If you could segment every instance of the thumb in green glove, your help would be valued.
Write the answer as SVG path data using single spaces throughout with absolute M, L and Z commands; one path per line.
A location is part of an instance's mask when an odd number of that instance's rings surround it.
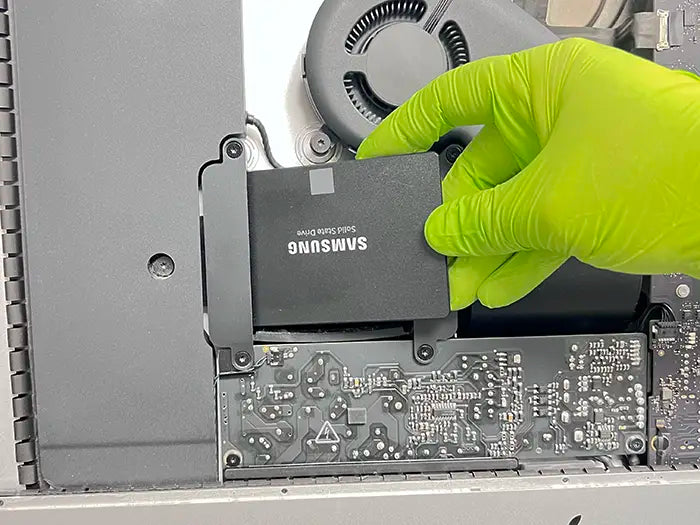
M 358 158 L 426 151 L 440 137 L 456 126 L 484 124 L 484 128 L 461 155 L 443 182 L 444 205 L 433 212 L 425 226 L 426 239 L 435 250 L 451 257 L 450 284 L 453 309 L 464 308 L 477 299 L 489 307 L 506 306 L 528 294 L 571 256 L 596 267 L 631 273 L 684 273 L 700 278 L 700 79 L 688 73 L 672 71 L 627 53 L 582 39 L 571 39 L 510 55 L 484 59 L 443 74 L 396 110 L 359 146 Z

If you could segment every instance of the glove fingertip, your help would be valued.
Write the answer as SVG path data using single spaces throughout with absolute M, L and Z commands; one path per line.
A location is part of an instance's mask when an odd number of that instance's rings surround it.
M 360 145 L 357 150 L 356 157 L 355 155 L 356 160 L 362 160 L 374 157 L 377 155 L 373 153 L 373 149 L 375 149 L 370 138 L 369 137 L 363 141 Z
M 444 232 L 445 210 L 445 205 L 443 204 L 431 212 L 424 225 L 424 235 L 429 246 L 436 252 L 446 255 L 454 255 L 445 252 L 441 238 Z
M 502 292 L 498 293 L 495 293 L 491 290 L 484 290 L 481 287 L 477 293 L 477 298 L 482 305 L 490 309 L 495 309 L 509 306 L 522 298 L 522 296 Z
M 472 305 L 477 299 L 475 294 L 467 295 L 461 295 L 452 291 L 450 294 L 450 307 L 452 311 L 457 311 L 462 310 Z

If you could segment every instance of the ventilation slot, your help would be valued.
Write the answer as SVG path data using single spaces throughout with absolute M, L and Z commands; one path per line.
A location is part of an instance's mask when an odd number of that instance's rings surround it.
M 463 32 L 455 22 L 451 21 L 445 24 L 439 33 L 439 37 L 444 47 L 447 54 L 450 69 L 463 65 L 469 62 L 469 53 L 467 44 Z
M 349 98 L 356 109 L 369 121 L 373 124 L 377 125 L 396 108 L 384 102 L 377 97 L 372 90 L 369 85 L 364 74 L 357 72 L 353 72 L 345 74 L 344 81 L 344 85 Z
M 0 223 L 2 231 L 2 243 L 7 331 L 11 377 L 12 406 L 14 422 L 15 456 L 18 466 L 19 483 L 33 488 L 39 481 L 36 457 L 32 394 L 32 379 L 30 373 L 29 334 L 25 288 L 22 238 L 23 230 L 20 207 L 21 203 L 21 189 L 17 153 L 13 75 L 13 58 L 9 31 L 11 18 L 7 1 L 0 0 Z
M 378 29 L 395 22 L 411 22 L 416 23 L 421 20 L 427 9 L 425 2 L 421 0 L 389 0 L 378 5 L 365 13 L 355 24 L 346 38 L 345 47 L 348 52 L 354 54 L 361 54 L 365 49 L 368 42 Z

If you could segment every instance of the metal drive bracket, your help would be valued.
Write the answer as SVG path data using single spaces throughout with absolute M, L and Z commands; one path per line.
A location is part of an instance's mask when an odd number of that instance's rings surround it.
M 253 334 L 247 184 L 247 174 L 243 141 L 236 137 L 223 141 L 220 159 L 204 166 L 200 175 L 200 187 L 202 203 L 201 232 L 204 275 L 204 300 L 209 341 L 216 351 L 219 375 L 224 375 L 249 372 L 253 366 Z
M 432 362 L 437 353 L 437 342 L 451 338 L 456 334 L 458 326 L 458 317 L 456 312 L 452 312 L 446 317 L 441 319 L 419 320 L 414 321 L 413 346 L 414 359 L 420 364 L 426 365 Z

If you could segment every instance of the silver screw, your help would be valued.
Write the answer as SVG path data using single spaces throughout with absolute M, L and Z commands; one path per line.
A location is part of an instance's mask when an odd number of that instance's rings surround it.
M 676 289 L 676 295 L 680 298 L 684 299 L 688 297 L 689 297 L 691 290 L 688 284 L 680 284 Z
M 313 152 L 320 156 L 326 155 L 331 149 L 333 145 L 331 140 L 329 136 L 325 133 L 320 131 L 313 132 L 310 137 L 310 146 Z

